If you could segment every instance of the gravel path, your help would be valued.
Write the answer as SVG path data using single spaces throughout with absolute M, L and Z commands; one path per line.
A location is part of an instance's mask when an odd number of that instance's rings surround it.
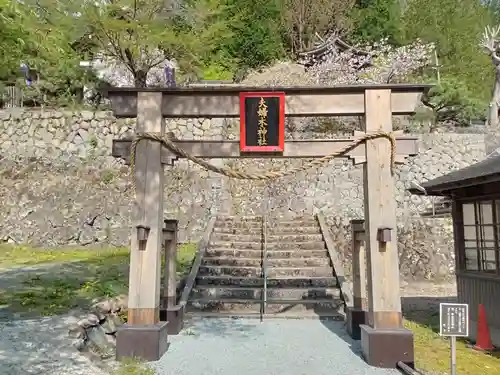
M 77 318 L 69 315 L 26 320 L 16 320 L 0 324 L 0 375 L 104 375 L 108 373 L 102 370 L 94 363 L 82 355 L 72 346 L 71 341 L 68 337 L 68 328 L 70 324 L 76 322 Z
M 269 320 L 262 322 L 255 319 L 197 319 L 190 322 L 190 326 L 186 333 L 171 338 L 171 347 L 161 360 L 152 364 L 160 375 L 202 375 L 206 374 L 215 375 L 284 375 L 380 375 L 399 374 L 399 371 L 374 368 L 367 365 L 360 356 L 360 345 L 347 336 L 343 322 L 336 322 L 312 320 Z
M 380 375 L 397 374 L 398 372 L 368 367 L 360 357 L 359 343 L 349 339 L 342 322 L 324 322 L 313 320 L 268 320 L 261 323 L 257 320 L 247 319 L 195 319 L 189 322 L 190 327 L 180 335 L 170 337 L 171 346 L 167 354 L 159 361 L 153 364 L 159 375 L 236 375 L 257 375 L 263 373 L 267 375 L 321 375 L 325 374 Z M 68 327 L 78 319 L 79 313 L 75 312 L 60 316 L 26 319 L 25 314 L 14 314 L 5 311 L 0 307 L 0 375 L 109 375 L 109 366 L 103 367 L 83 356 L 74 348 L 68 335 Z M 444 297 L 455 295 L 455 286 L 451 284 L 435 284 L 429 283 L 402 285 L 403 303 L 411 310 L 427 311 Z M 0 289 L 16 289 L 28 273 L 35 271 L 39 276 L 45 273 L 56 274 L 63 281 L 64 274 L 57 264 L 41 267 L 26 267 L 8 270 L 0 270 Z M 65 271 L 74 276 L 83 270 L 65 264 Z

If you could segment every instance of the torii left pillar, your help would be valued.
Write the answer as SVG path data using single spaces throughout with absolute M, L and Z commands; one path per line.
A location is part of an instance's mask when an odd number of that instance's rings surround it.
M 128 305 L 128 322 L 119 328 L 116 339 L 116 360 L 131 357 L 149 361 L 158 360 L 168 350 L 167 329 L 167 322 L 160 322 L 159 315 L 160 303 L 161 259 L 163 239 L 163 219 L 164 179 L 163 166 L 161 160 L 161 144 L 150 140 L 144 140 L 139 143 L 136 151 L 135 168 L 135 205 L 133 215 L 133 224 L 131 236 L 131 248 Z M 137 119 L 136 132 L 145 132 L 164 133 L 163 118 L 161 111 L 162 101 L 162 92 L 139 92 L 137 99 Z

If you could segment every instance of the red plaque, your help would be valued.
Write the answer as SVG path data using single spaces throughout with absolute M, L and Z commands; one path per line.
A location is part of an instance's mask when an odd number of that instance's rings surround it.
M 240 95 L 240 152 L 271 153 L 282 153 L 284 149 L 285 92 L 242 92 Z

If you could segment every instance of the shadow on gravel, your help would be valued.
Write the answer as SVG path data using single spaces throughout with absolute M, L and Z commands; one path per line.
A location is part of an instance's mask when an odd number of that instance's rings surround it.
M 88 308 L 94 300 L 126 293 L 128 280 L 128 255 L 110 255 L 83 261 L 29 267 L 9 270 L 0 273 L 0 320 L 13 319 L 33 318 L 67 313 L 72 310 L 82 308 Z
M 26 319 L 63 314 L 83 308 L 88 309 L 94 300 L 101 300 L 109 297 L 113 297 L 127 293 L 128 287 L 129 255 L 125 254 L 107 254 L 86 260 L 56 264 L 48 264 L 7 270 L 0 272 L 0 321 L 16 319 Z M 188 272 L 193 258 L 180 253 L 178 264 L 178 272 L 180 276 Z
M 328 329 L 331 333 L 340 338 L 347 343 L 352 352 L 358 357 L 362 358 L 362 354 L 360 345 L 358 341 L 352 339 L 347 332 L 345 322 L 341 321 L 335 321 L 331 320 L 321 319 L 320 321 L 323 326 Z

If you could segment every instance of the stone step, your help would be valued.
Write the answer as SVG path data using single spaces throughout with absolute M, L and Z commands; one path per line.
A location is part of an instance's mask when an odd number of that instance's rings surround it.
M 314 241 L 319 242 L 324 240 L 322 234 L 290 234 L 278 235 L 272 234 L 274 235 L 268 235 L 266 239 L 266 243 L 283 242 L 303 242 Z M 259 234 L 230 234 L 214 233 L 211 237 L 212 241 L 242 242 L 258 242 L 263 240 L 263 236 Z
M 263 300 L 264 289 L 260 287 L 218 286 L 202 285 L 196 285 L 193 291 L 192 299 L 232 299 Z M 329 299 L 340 298 L 340 290 L 337 288 L 308 288 L 272 287 L 267 289 L 267 300 L 277 299 L 292 300 L 315 299 Z
M 267 227 L 268 235 L 275 235 L 300 234 L 321 234 L 321 229 L 317 226 L 295 227 L 292 226 L 288 227 L 282 227 L 279 226 L 275 227 Z M 226 226 L 222 226 L 218 227 L 214 227 L 213 234 L 240 234 L 247 235 L 251 234 L 256 235 L 262 235 L 262 227 L 253 227 L 241 228 Z
M 239 230 L 262 230 L 263 224 L 262 226 L 262 222 L 256 222 L 258 221 L 250 222 L 240 222 L 220 221 L 216 221 L 214 225 L 214 229 L 223 229 L 228 230 L 232 229 Z
M 185 315 L 193 319 L 199 319 L 214 318 L 218 319 L 222 318 L 227 319 L 257 319 L 261 320 L 274 319 L 272 320 L 283 319 L 289 320 L 294 319 L 301 320 L 305 319 L 316 320 L 341 321 L 345 321 L 346 317 L 343 307 L 333 312 L 331 309 L 327 311 L 319 311 L 311 309 L 305 309 L 301 306 L 292 305 L 287 308 L 277 312 L 268 312 L 262 313 L 253 309 L 249 311 L 245 309 L 241 310 L 219 311 L 202 311 L 194 308 L 188 305 Z
M 282 258 L 305 258 L 324 257 L 328 257 L 328 253 L 326 249 L 307 250 L 299 249 L 294 249 L 290 250 L 267 250 L 267 259 Z M 263 250 L 243 250 L 227 248 L 208 248 L 205 254 L 205 257 L 233 257 L 237 258 L 241 257 L 246 258 L 255 258 L 262 259 L 263 255 Z
M 313 299 L 299 300 L 269 299 L 265 307 L 265 311 L 266 315 L 274 315 L 286 317 L 306 318 L 323 317 L 338 318 L 340 321 L 343 316 L 344 305 L 342 300 L 338 299 Z M 250 314 L 260 314 L 262 310 L 263 305 L 262 301 L 241 299 L 213 299 L 207 298 L 203 299 L 192 300 L 188 302 L 188 313 L 195 314 L 196 312 L 205 313 L 211 313 L 217 316 L 230 314 L 234 316 L 240 316 Z
M 262 216 L 251 215 L 247 216 L 228 216 L 220 215 L 218 216 L 217 217 L 217 222 L 252 222 L 257 221 L 261 222 L 262 220 Z
M 333 272 L 332 268 L 327 266 L 323 267 L 303 267 L 291 267 L 287 268 L 283 267 L 270 267 L 267 271 L 267 276 L 273 278 L 278 276 L 297 277 L 302 277 L 306 278 L 311 277 L 333 277 Z M 220 276 L 222 275 L 244 277 L 263 277 L 262 267 L 223 266 L 213 266 L 201 265 L 199 271 L 199 276 Z
M 264 215 L 257 215 L 237 216 L 217 215 L 217 221 L 241 222 L 256 221 L 262 221 Z M 267 216 L 267 220 L 273 222 L 285 222 L 302 221 L 317 222 L 315 215 L 305 216 L 300 216 L 278 217 L 274 216 L 270 215 L 272 216 Z
M 326 267 L 330 266 L 330 259 L 326 257 L 322 258 L 281 258 L 267 258 L 267 265 L 269 268 L 276 267 L 310 267 L 314 266 L 319 267 Z M 205 257 L 202 261 L 202 265 L 209 266 L 229 266 L 252 267 L 262 267 L 262 259 L 258 258 L 227 257 Z
M 281 242 L 267 243 L 267 250 L 279 250 L 277 249 L 285 250 L 298 249 L 307 250 L 311 250 L 326 249 L 324 241 L 291 242 L 286 242 Z M 262 242 L 238 241 L 220 241 L 210 240 L 210 248 L 227 248 L 243 250 L 261 250 L 263 245 Z
M 318 227 L 318 222 L 313 218 L 303 219 L 305 218 L 299 218 L 294 220 L 274 220 L 268 221 L 268 226 L 271 228 L 310 227 Z M 217 219 L 214 224 L 214 228 L 262 228 L 262 219 L 240 221 L 242 220 L 225 220 Z
M 304 287 L 321 288 L 334 288 L 338 286 L 337 279 L 331 275 L 327 277 L 275 277 L 267 279 L 267 287 L 291 287 L 300 288 Z M 199 275 L 196 279 L 195 285 L 218 286 L 258 287 L 263 286 L 264 280 L 260 277 L 255 278 L 245 277 L 240 277 L 217 275 L 213 276 L 205 275 Z

